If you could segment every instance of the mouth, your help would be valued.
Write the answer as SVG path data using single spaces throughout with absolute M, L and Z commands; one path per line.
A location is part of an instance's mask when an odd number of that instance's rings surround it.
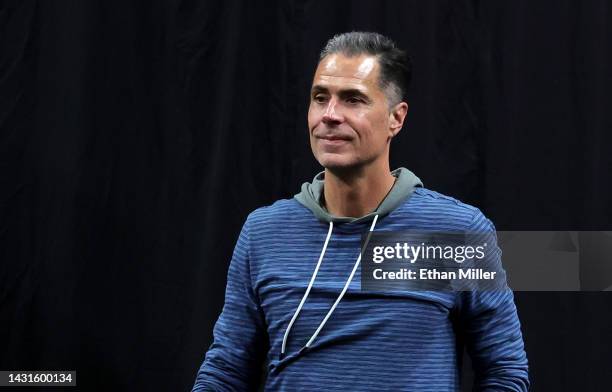
M 334 142 L 332 143 L 341 142 L 347 142 L 351 140 L 349 137 L 336 135 L 328 135 L 326 136 L 317 136 L 317 138 L 327 142 Z
M 334 147 L 343 145 L 347 143 L 349 143 L 350 139 L 345 138 L 341 137 L 320 137 L 319 139 L 323 146 Z

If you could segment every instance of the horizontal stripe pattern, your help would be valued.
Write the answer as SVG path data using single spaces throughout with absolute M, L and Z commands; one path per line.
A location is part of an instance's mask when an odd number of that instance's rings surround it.
M 310 281 L 329 228 L 328 223 L 316 220 L 312 212 L 293 199 L 284 199 L 250 213 L 239 236 L 229 268 L 224 308 L 214 327 L 214 340 L 197 375 L 194 391 L 255 391 L 263 362 L 267 363 L 266 391 L 365 391 L 382 390 L 405 391 L 458 391 L 460 383 L 459 360 L 463 341 L 472 358 L 479 390 L 527 391 L 528 387 L 527 361 L 512 292 L 508 290 L 485 292 L 439 292 L 423 291 L 369 292 L 361 290 L 360 268 L 356 273 L 344 297 L 311 346 L 304 347 L 342 290 L 359 254 L 361 235 L 369 229 L 370 222 L 335 224 L 323 261 L 311 291 L 289 334 L 285 355 L 280 355 L 283 335 Z M 387 216 L 379 218 L 375 231 L 425 230 L 486 232 L 494 230 L 494 226 L 478 209 L 452 198 L 424 188 L 417 188 L 410 198 Z

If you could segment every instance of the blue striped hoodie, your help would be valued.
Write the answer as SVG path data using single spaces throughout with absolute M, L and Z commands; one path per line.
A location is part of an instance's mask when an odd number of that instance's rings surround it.
M 258 389 L 262 366 L 266 365 L 265 391 L 458 391 L 460 387 L 460 363 L 463 347 L 470 353 L 475 373 L 475 391 L 527 391 L 529 386 L 527 361 L 519 322 L 511 290 L 446 292 L 420 291 L 369 292 L 361 289 L 361 279 L 358 264 L 362 234 L 368 231 L 434 230 L 439 231 L 472 231 L 495 230 L 492 223 L 476 208 L 422 187 L 420 180 L 407 169 L 401 168 L 391 173 L 397 178 L 391 191 L 375 211 L 361 218 L 333 217 L 319 204 L 324 182 L 323 171 L 311 183 L 305 183 L 300 194 L 256 210 L 249 215 L 240 233 L 229 267 L 224 307 L 214 327 L 214 339 L 197 374 L 193 391 L 249 391 Z

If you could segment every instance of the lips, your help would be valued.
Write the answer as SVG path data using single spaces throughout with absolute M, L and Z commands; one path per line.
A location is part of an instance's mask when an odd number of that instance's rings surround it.
M 317 138 L 329 141 L 347 141 L 351 140 L 351 138 L 347 136 L 341 135 L 324 135 L 322 136 L 317 136 Z
M 326 149 L 333 149 L 340 148 L 350 143 L 350 139 L 346 138 L 347 137 L 331 136 L 324 136 L 326 137 L 321 137 L 319 138 L 321 146 Z

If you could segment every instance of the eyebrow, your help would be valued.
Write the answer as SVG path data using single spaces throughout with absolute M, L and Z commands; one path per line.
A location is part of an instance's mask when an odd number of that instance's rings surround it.
M 368 100 L 370 100 L 369 96 L 364 92 L 358 89 L 352 88 L 346 89 L 340 89 L 338 95 L 341 97 L 357 96 L 362 97 Z M 318 93 L 328 93 L 329 89 L 324 86 L 320 85 L 314 85 L 311 90 L 311 95 Z

